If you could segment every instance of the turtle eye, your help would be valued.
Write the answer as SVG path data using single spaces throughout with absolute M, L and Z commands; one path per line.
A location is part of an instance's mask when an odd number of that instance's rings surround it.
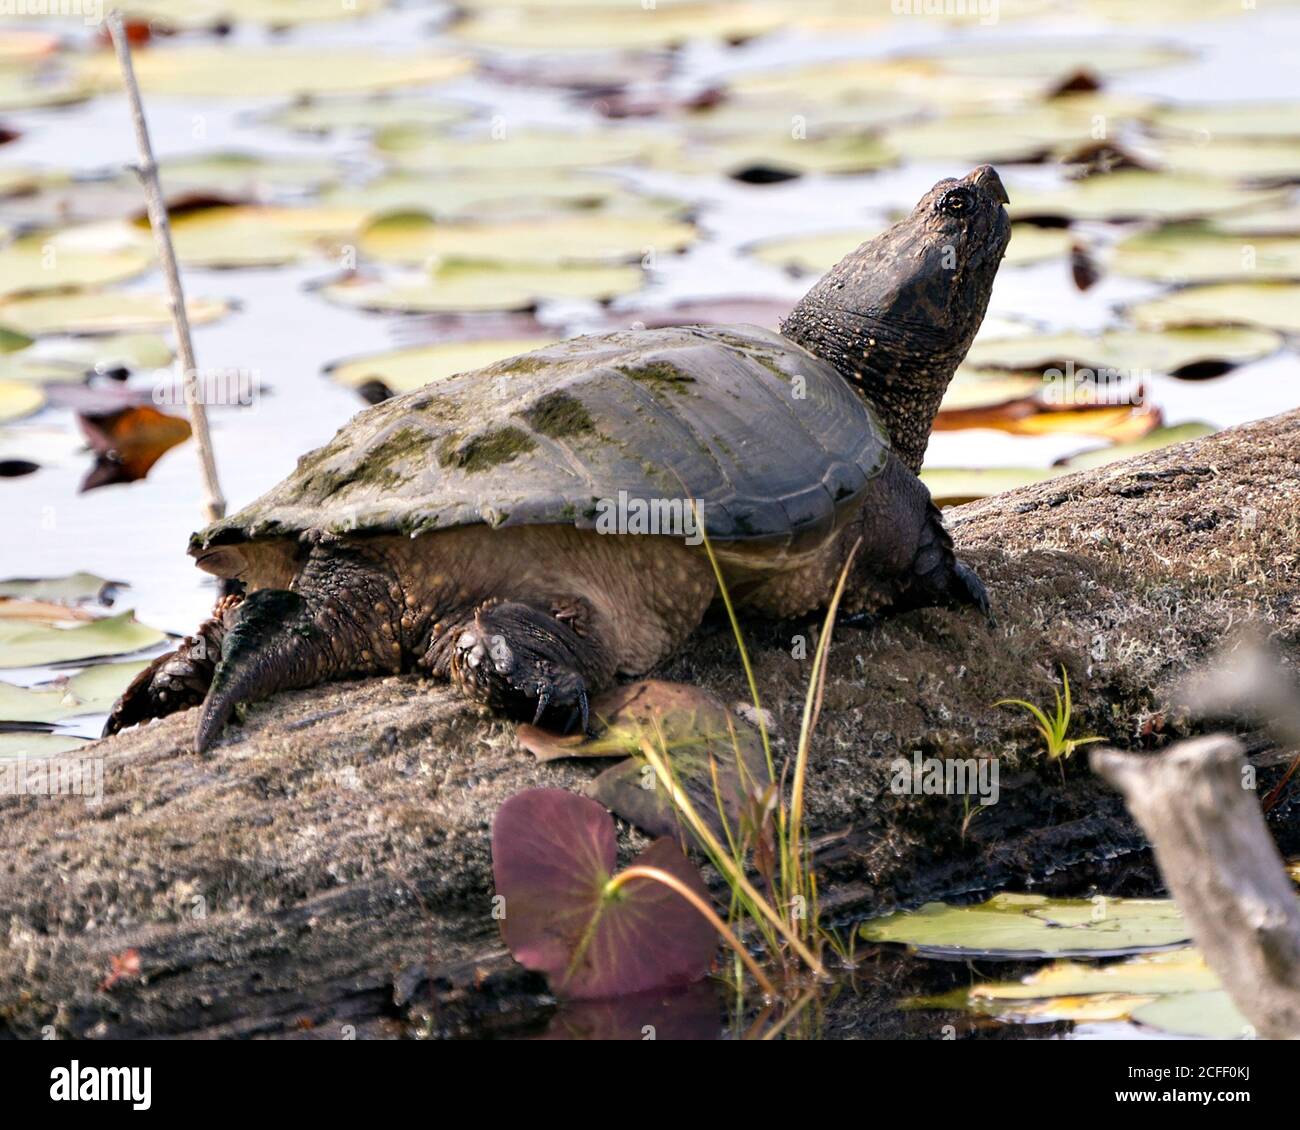
M 973 210 L 974 202 L 974 196 L 970 189 L 965 187 L 957 187 L 946 192 L 940 200 L 938 207 L 943 214 L 954 216 L 963 216 L 968 214 Z

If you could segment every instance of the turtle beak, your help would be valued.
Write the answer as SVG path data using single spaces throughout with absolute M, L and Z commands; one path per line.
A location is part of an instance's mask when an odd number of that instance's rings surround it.
M 966 179 L 967 183 L 981 190 L 994 199 L 1005 205 L 1010 202 L 1005 188 L 996 170 L 990 165 L 982 165 L 971 172 Z

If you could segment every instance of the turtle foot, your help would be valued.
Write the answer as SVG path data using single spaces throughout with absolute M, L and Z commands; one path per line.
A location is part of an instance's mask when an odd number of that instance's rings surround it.
M 584 673 L 592 646 L 562 620 L 525 603 L 505 602 L 480 605 L 471 619 L 451 629 L 450 677 L 468 696 L 514 718 L 566 734 L 580 726 L 585 734 L 589 725 L 588 681 Z
M 228 625 L 228 615 L 240 604 L 241 596 L 233 595 L 219 600 L 212 617 L 205 622 L 175 650 L 159 657 L 137 675 L 113 705 L 101 735 L 107 737 L 138 724 L 198 705 L 202 702 L 211 683 Z

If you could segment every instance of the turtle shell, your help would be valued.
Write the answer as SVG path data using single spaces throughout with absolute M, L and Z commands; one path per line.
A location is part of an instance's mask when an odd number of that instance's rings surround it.
M 888 438 L 871 411 L 834 368 L 781 336 L 752 326 L 692 326 L 579 337 L 426 385 L 362 411 L 327 444 L 303 457 L 291 475 L 255 502 L 195 535 L 190 552 L 254 539 L 303 537 L 316 531 L 418 535 L 476 522 L 497 526 L 560 523 L 595 529 L 609 500 L 696 500 L 711 540 L 791 543 L 828 534 L 888 458 Z

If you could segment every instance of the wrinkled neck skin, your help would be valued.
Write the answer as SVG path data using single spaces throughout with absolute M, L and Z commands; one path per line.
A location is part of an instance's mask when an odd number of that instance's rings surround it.
M 781 326 L 781 333 L 829 363 L 867 400 L 889 432 L 892 449 L 915 474 L 920 470 L 935 417 L 952 376 L 968 350 L 987 308 L 993 273 L 976 262 L 955 261 L 923 237 L 895 230 L 866 244 L 838 264 L 804 297 Z

